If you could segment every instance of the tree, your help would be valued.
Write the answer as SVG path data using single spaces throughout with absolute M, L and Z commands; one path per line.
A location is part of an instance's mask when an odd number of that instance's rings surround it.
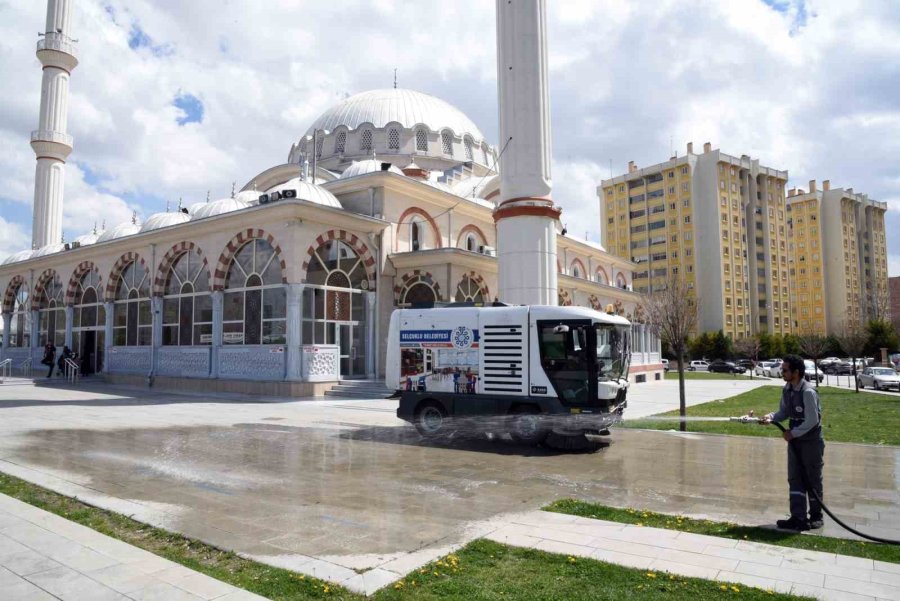
M 711 356 L 716 359 L 729 359 L 733 353 L 733 347 L 731 338 L 725 335 L 721 329 L 716 334 L 712 335 L 712 351 Z
M 836 338 L 842 350 L 850 357 L 852 366 L 852 372 L 855 382 L 856 392 L 859 393 L 859 388 L 857 376 L 856 360 L 863 354 L 868 338 L 868 335 L 865 329 L 860 326 L 856 321 L 845 322 L 836 334 Z
M 709 333 L 705 332 L 690 340 L 689 345 L 690 356 L 695 359 L 706 359 L 711 358 L 714 352 L 714 341 L 713 336 Z
M 692 298 L 693 294 L 679 274 L 669 274 L 664 289 L 656 289 L 641 300 L 640 304 L 647 317 L 647 323 L 657 336 L 673 350 L 678 362 L 679 390 L 679 413 L 682 418 L 686 417 L 686 401 L 684 371 L 688 336 L 697 327 L 699 299 Z M 686 421 L 682 419 L 680 423 L 680 431 L 686 431 Z
M 817 389 L 819 387 L 818 370 L 818 362 L 828 351 L 830 347 L 829 341 L 826 337 L 815 334 L 806 334 L 797 337 L 798 345 L 802 354 L 813 360 L 815 372 L 814 375 Z
M 761 345 L 759 338 L 752 336 L 738 339 L 735 343 L 735 349 L 738 354 L 745 356 L 754 362 L 754 366 L 758 361 Z M 752 380 L 753 375 L 753 369 L 750 369 L 750 376 Z
M 883 319 L 873 319 L 867 324 L 866 329 L 868 337 L 865 352 L 874 357 L 880 357 L 880 348 L 886 348 L 890 351 L 897 350 L 899 342 L 897 333 L 892 323 Z

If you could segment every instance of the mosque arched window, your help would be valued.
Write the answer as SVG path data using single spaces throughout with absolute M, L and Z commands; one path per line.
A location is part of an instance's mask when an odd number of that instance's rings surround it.
M 465 249 L 471 252 L 476 252 L 478 249 L 478 241 L 474 233 L 468 233 L 465 238 Z
M 58 276 L 54 277 L 46 282 L 39 293 L 39 342 L 42 347 L 49 341 L 61 349 L 65 340 L 65 329 L 66 319 L 65 312 L 64 291 Z
M 605 271 L 601 268 L 596 271 L 596 281 L 601 284 L 605 285 L 609 285 L 609 280 L 607 275 Z
M 616 285 L 618 288 L 625 289 L 626 287 L 626 279 L 621 273 L 616 276 Z
M 473 278 L 468 275 L 464 275 L 457 287 L 454 299 L 458 302 L 466 302 L 483 303 L 485 300 L 482 286 Z
M 573 277 L 577 278 L 581 278 L 582 276 L 581 270 L 577 264 L 573 264 L 572 269 L 572 273 Z
M 471 137 L 466 137 L 464 141 L 465 156 L 467 161 L 473 161 L 473 141 Z
M 28 304 L 29 296 L 27 286 L 25 283 L 19 285 L 14 295 L 13 308 L 10 325 L 10 332 L 9 343 L 12 348 L 25 348 L 30 347 L 32 315 Z
M 373 145 L 373 134 L 371 129 L 365 129 L 361 132 L 360 143 L 360 147 L 361 151 L 371 152 Z
M 198 252 L 194 249 L 182 254 L 177 258 L 167 274 L 163 302 L 162 345 L 208 345 L 212 343 L 212 301 L 209 291 L 209 275 Z
M 223 323 L 223 343 L 252 345 L 265 344 L 283 344 L 285 340 L 286 294 L 282 279 L 281 265 L 272 245 L 261 238 L 247 243 L 239 249 L 231 261 L 226 276 Z
M 79 355 L 82 370 L 83 374 L 94 373 L 101 370 L 103 366 L 105 341 L 105 306 L 102 299 L 102 291 L 99 273 L 94 269 L 90 269 L 81 276 L 74 294 L 72 345 L 72 350 Z
M 427 132 L 423 129 L 417 129 L 416 132 L 416 150 L 418 151 L 427 152 L 428 148 Z
M 413 219 L 410 224 L 410 243 L 412 251 L 419 251 L 422 245 L 421 240 L 422 231 L 421 233 L 421 223 L 419 220 Z
M 345 150 L 346 142 L 346 131 L 339 131 L 336 137 L 335 150 L 335 154 L 343 154 Z
M 395 128 L 390 128 L 388 136 L 388 148 L 391 150 L 400 150 L 400 134 L 399 130 Z
M 453 139 L 452 135 L 449 131 L 445 130 L 441 132 L 442 151 L 444 154 L 452 156 L 453 152 Z
M 362 307 L 363 298 L 355 295 L 349 290 L 364 290 L 368 288 L 368 278 L 364 263 L 357 253 L 345 242 L 338 240 L 331 240 L 320 246 L 310 259 L 307 274 L 307 283 L 327 287 L 323 294 L 318 291 L 313 305 L 307 308 L 317 313 L 316 319 L 334 321 L 360 321 L 362 316 L 358 314 Z
M 113 342 L 114 346 L 143 346 L 150 345 L 152 341 L 152 317 L 150 303 L 150 278 L 146 269 L 138 262 L 132 261 L 125 268 L 118 277 L 114 305 L 114 321 Z
M 403 289 L 401 296 L 400 303 L 404 305 L 415 305 L 428 304 L 436 302 L 437 296 L 433 287 L 424 282 L 417 282 Z

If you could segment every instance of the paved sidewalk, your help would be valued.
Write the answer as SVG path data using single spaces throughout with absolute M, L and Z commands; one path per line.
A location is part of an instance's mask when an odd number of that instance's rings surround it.
M 506 524 L 487 535 L 489 539 L 509 545 L 533 548 L 549 552 L 584 557 L 635 568 L 747 585 L 773 591 L 807 596 L 829 601 L 867 601 L 900 600 L 900 565 L 866 559 L 721 538 L 671 530 L 643 527 L 542 511 L 531 511 L 505 517 Z
M 227 584 L 53 514 L 1 494 L 0 495 L 0 596 L 8 601 L 69 600 L 78 601 L 135 600 L 198 601 L 202 600 L 233 601 L 260 600 L 264 598 Z

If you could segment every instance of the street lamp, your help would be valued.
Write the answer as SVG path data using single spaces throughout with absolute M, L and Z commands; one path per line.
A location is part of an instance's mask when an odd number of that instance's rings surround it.
M 317 144 L 319 133 L 326 137 L 330 132 L 331 130 L 315 128 L 311 136 L 309 135 L 305 136 L 305 140 L 312 142 L 312 152 L 313 156 L 312 167 L 312 184 L 315 184 L 317 163 L 318 148 Z

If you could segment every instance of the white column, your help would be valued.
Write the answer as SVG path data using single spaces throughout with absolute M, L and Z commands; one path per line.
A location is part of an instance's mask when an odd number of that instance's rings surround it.
M 212 322 L 212 329 L 211 368 L 210 372 L 212 377 L 218 378 L 219 372 L 219 350 L 221 349 L 223 340 L 223 326 L 224 294 L 222 291 L 215 291 L 211 293 L 213 324 Z
M 72 349 L 73 339 L 74 306 L 68 304 L 65 308 L 65 322 L 64 345 Z
M 500 140 L 500 201 L 494 213 L 498 243 L 498 278 L 499 300 L 507 303 L 556 305 L 558 301 L 557 254 L 557 230 L 560 212 L 551 199 L 551 142 L 546 37 L 546 9 L 544 0 L 497 1 L 498 77 Z
M 376 369 L 377 341 L 375 335 L 375 326 L 377 318 L 376 310 L 376 292 L 365 292 L 366 302 L 366 326 L 367 330 L 366 335 L 366 364 L 367 378 L 372 379 L 376 378 Z
M 32 315 L 31 324 L 31 349 L 41 348 L 40 337 L 40 315 L 38 310 L 32 310 L 31 315 Z
M 286 366 L 286 380 L 302 380 L 301 367 L 301 324 L 302 308 L 303 284 L 286 284 L 286 343 L 287 347 Z
M 105 318 L 104 323 L 104 360 L 102 370 L 103 373 L 110 373 L 109 366 L 111 362 L 111 354 L 114 341 L 114 302 L 109 301 L 104 303 L 104 314 Z
M 0 360 L 4 359 L 9 348 L 11 331 L 12 314 L 8 312 L 4 312 L 2 315 L 3 328 L 2 337 L 2 348 L 0 348 Z M 22 336 L 21 331 L 18 336 Z
M 162 345 L 163 300 L 162 296 L 153 296 L 150 301 L 151 305 L 151 373 L 155 374 L 157 370 L 158 360 L 159 355 L 158 350 Z

